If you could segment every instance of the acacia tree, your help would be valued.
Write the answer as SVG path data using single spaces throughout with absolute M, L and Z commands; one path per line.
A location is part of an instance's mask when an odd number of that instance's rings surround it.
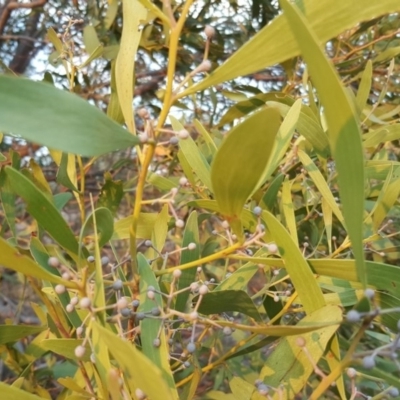
M 0 248 L 0 263 L 24 276 L 37 295 L 33 309 L 40 323 L 35 326 L 0 324 L 2 357 L 9 370 L 0 389 L 10 397 L 33 398 L 27 392 L 62 398 L 91 397 L 170 399 L 199 397 L 208 398 L 322 398 L 354 398 L 358 395 L 398 397 L 399 289 L 397 244 L 399 177 L 396 85 L 399 22 L 397 1 L 352 3 L 343 0 L 305 1 L 298 5 L 282 0 L 279 17 L 277 2 L 230 3 L 228 19 L 224 2 L 153 3 L 145 0 L 74 3 L 61 8 L 55 3 L 6 3 L 1 14 L 10 36 L 31 28 L 42 42 L 35 58 L 28 56 L 20 66 L 41 67 L 44 54 L 50 59 L 42 83 L 11 76 L 18 49 L 14 42 L 2 43 L 4 75 L 0 75 L 0 130 L 46 146 L 57 170 L 56 185 L 50 185 L 43 166 L 32 160 L 23 164 L 15 151 L 5 153 L 0 179 L 4 220 Z M 64 221 L 75 207 L 77 219 Z M 101 179 L 90 185 L 91 173 Z M 28 221 L 22 233 L 17 222 Z M 46 27 L 46 36 L 41 35 L 40 25 Z M 17 19 L 28 9 L 24 21 Z

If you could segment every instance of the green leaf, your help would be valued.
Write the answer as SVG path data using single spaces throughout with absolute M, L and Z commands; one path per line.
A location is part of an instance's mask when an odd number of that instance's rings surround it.
M 87 156 L 95 156 L 113 151 L 130 147 L 139 144 L 139 140 L 109 118 L 98 109 L 92 106 L 86 101 L 71 93 L 57 89 L 46 83 L 36 82 L 26 79 L 0 75 L 0 130 L 19 135 L 25 139 L 62 151 Z
M 241 123 L 232 129 L 220 147 L 212 163 L 211 176 L 213 190 L 221 213 L 226 216 L 238 236 L 242 236 L 241 224 L 240 220 L 243 208 L 248 198 L 255 190 L 266 168 L 280 124 L 280 114 L 274 108 L 266 108 L 252 114 Z
M 105 173 L 105 182 L 101 189 L 101 190 L 97 204 L 98 207 L 104 207 L 108 209 L 113 215 L 116 213 L 124 195 L 123 186 L 122 180 L 114 181 L 109 173 Z
M 99 248 L 103 247 L 111 238 L 113 234 L 113 227 L 114 223 L 112 215 L 109 209 L 103 207 L 96 209 L 93 213 L 89 215 L 82 228 L 80 242 L 83 242 L 83 237 L 88 235 L 96 229 L 99 236 Z
M 159 213 L 140 213 L 139 218 L 136 235 L 137 238 L 146 239 L 151 238 L 152 232 Z M 114 227 L 114 232 L 112 240 L 118 240 L 129 239 L 130 235 L 130 228 L 132 225 L 132 215 L 121 219 L 115 222 Z
M 37 221 L 50 235 L 56 241 L 67 250 L 74 254 L 78 254 L 79 246 L 75 236 L 66 222 L 52 202 L 50 202 L 46 195 L 39 190 L 31 181 L 18 171 L 6 166 L 5 170 L 8 177 L 8 181 L 13 191 L 25 201 L 27 205 L 27 210 Z
M 180 264 L 185 264 L 200 258 L 200 245 L 199 241 L 198 218 L 197 212 L 193 211 L 187 220 L 183 236 L 182 247 L 185 248 L 191 243 L 195 243 L 197 247 L 193 250 L 186 249 L 181 252 Z M 186 287 L 190 286 L 190 284 L 196 280 L 196 268 L 191 269 L 182 270 L 182 274 L 179 279 L 178 290 L 180 290 Z M 185 291 L 178 294 L 175 305 L 175 310 L 182 312 L 184 312 L 186 308 L 189 295 L 189 291 Z
M 304 306 L 306 313 L 310 313 L 317 310 L 325 305 L 325 302 L 321 291 L 310 268 L 298 247 L 284 227 L 276 218 L 276 217 L 267 211 L 262 211 L 262 218 L 266 223 L 267 228 L 278 247 L 286 269 L 301 300 Z
M 202 300 L 198 309 L 199 312 L 206 315 L 215 314 L 234 311 L 242 313 L 251 317 L 257 321 L 261 321 L 261 317 L 253 302 L 247 293 L 242 290 L 222 290 L 210 292 L 203 296 Z M 193 299 L 194 303 L 198 301 L 198 296 Z
M 39 326 L 10 325 L 0 325 L 0 346 L 9 343 L 13 343 L 27 336 L 34 335 L 41 332 L 47 328 Z
M 260 379 L 265 379 L 269 386 L 278 387 L 284 383 L 282 399 L 287 400 L 293 399 L 301 390 L 306 383 L 308 378 L 314 370 L 313 366 L 306 354 L 297 344 L 298 336 L 292 336 L 283 339 L 269 356 L 260 374 Z M 336 321 L 339 323 L 311 332 L 302 334 L 308 353 L 316 364 L 322 356 L 331 338 L 339 327 L 340 322 L 342 315 L 341 309 L 336 306 L 325 306 L 307 316 L 298 323 L 295 327 L 310 325 L 318 321 L 319 323 L 331 321 Z
M 71 360 L 76 360 L 75 349 L 78 345 L 82 345 L 83 339 L 66 339 L 58 338 L 56 339 L 47 339 L 40 342 L 40 346 L 47 350 L 55 353 Z M 88 350 L 83 357 L 81 361 L 90 361 L 90 351 Z
M 0 388 L 1 396 L 2 400 L 39 400 L 42 398 L 25 391 L 13 386 L 11 386 L 2 382 L 0 382 Z
M 95 322 L 92 324 L 97 324 L 98 331 L 99 329 L 101 342 L 106 346 L 111 354 L 124 372 L 124 376 L 133 397 L 137 388 L 141 389 L 148 397 L 154 399 L 177 400 L 178 398 L 176 392 L 175 385 L 172 387 L 168 386 L 164 376 L 159 368 L 131 343 L 118 337 L 112 332 L 104 328 Z
M 163 322 L 161 319 L 157 319 L 145 318 L 141 323 L 141 339 L 143 352 L 160 370 L 162 374 L 164 382 L 169 386 L 171 393 L 174 393 L 174 398 L 178 397 L 176 392 L 174 380 L 171 371 L 169 361 L 169 354 L 167 346 L 167 341 L 164 329 L 160 329 Z M 163 301 L 161 295 L 159 294 L 160 290 L 158 282 L 146 259 L 140 252 L 138 255 L 138 270 L 140 277 L 140 305 L 139 310 L 142 312 L 150 312 L 154 307 L 163 308 Z M 153 286 L 156 290 L 154 301 L 147 297 L 147 286 Z M 155 338 L 160 338 L 160 347 L 153 346 L 153 342 Z
M 122 2 L 123 8 L 123 18 L 124 20 L 120 42 L 120 46 L 115 66 L 116 85 L 120 107 L 124 116 L 126 125 L 131 133 L 135 133 L 135 125 L 133 115 L 133 108 L 132 103 L 133 99 L 134 81 L 133 77 L 134 71 L 134 65 L 136 53 L 138 48 L 142 32 L 139 26 L 147 16 L 147 11 L 143 5 L 137 0 L 125 0 Z
M 210 166 L 206 159 L 195 142 L 190 136 L 186 139 L 180 139 L 179 144 L 180 149 L 193 170 L 202 183 L 211 191 Z M 173 117 L 170 117 L 174 130 L 178 131 L 184 129 L 183 125 L 179 121 Z
M 361 141 L 361 132 L 357 115 L 351 100 L 342 85 L 338 75 L 330 61 L 329 62 L 319 44 L 319 40 L 310 25 L 311 14 L 307 20 L 297 7 L 291 4 L 286 0 L 281 0 L 281 4 L 292 31 L 295 36 L 311 75 L 314 85 L 318 91 L 328 124 L 331 149 L 335 160 L 337 170 L 340 196 L 343 206 L 343 213 L 348 234 L 352 243 L 353 252 L 356 260 L 359 280 L 366 286 L 366 275 L 364 260 L 364 253 L 362 241 L 363 237 L 364 185 L 364 159 Z
M 280 15 L 264 28 L 236 52 L 221 66 L 211 73 L 208 77 L 179 94 L 179 98 L 235 78 L 241 76 L 247 75 L 298 56 L 302 52 L 296 36 L 291 32 L 291 24 L 284 15 Z M 344 0 L 302 0 L 301 3 L 307 14 L 310 29 L 314 30 L 321 43 L 325 42 L 346 30 L 353 27 L 361 21 L 372 19 L 384 14 L 399 12 L 398 0 L 387 0 L 379 2 L 375 0 L 352 1 Z
M 1 265 L 5 267 L 21 273 L 24 275 L 29 276 L 59 284 L 62 284 L 67 287 L 76 289 L 77 285 L 76 282 L 68 281 L 64 281 L 62 278 L 47 271 L 31 259 L 26 256 L 21 254 L 17 249 L 13 247 L 6 241 L 2 238 L 0 238 L 0 243 Z
M 369 98 L 371 88 L 372 80 L 372 75 L 373 71 L 372 66 L 372 61 L 368 60 L 364 71 L 363 71 L 359 87 L 356 98 L 358 108 L 361 114 L 366 105 Z

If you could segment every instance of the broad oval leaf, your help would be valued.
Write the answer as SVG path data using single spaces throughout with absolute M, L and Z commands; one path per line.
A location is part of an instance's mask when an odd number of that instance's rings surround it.
M 255 189 L 266 168 L 280 124 L 280 112 L 273 108 L 265 108 L 251 115 L 240 124 L 232 129 L 218 151 L 213 162 L 211 170 L 211 178 L 213 190 L 221 212 L 229 219 L 237 234 L 241 234 L 238 224 L 244 204 Z
M 139 144 L 137 137 L 131 134 L 109 118 L 101 111 L 76 95 L 58 89 L 48 84 L 10 76 L 0 75 L 0 131 L 10 132 L 23 138 L 61 151 L 88 156 L 95 156 Z

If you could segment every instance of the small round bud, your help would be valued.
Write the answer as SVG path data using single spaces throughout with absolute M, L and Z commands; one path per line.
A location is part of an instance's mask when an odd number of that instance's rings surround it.
M 367 288 L 364 292 L 364 296 L 370 300 L 372 300 L 375 294 L 375 291 L 373 289 L 369 288 Z
M 69 303 L 68 305 L 67 303 L 66 310 L 68 313 L 69 313 L 73 312 L 75 307 L 74 306 L 73 304 Z
M 120 314 L 124 317 L 129 317 L 131 315 L 131 311 L 130 309 L 126 307 L 127 308 L 123 308 L 120 310 Z
M 185 177 L 181 177 L 179 180 L 179 185 L 182 186 L 186 186 L 188 183 L 188 179 Z
M 232 329 L 229 327 L 227 326 L 223 328 L 223 334 L 227 336 L 230 336 L 232 333 Z
M 170 190 L 172 196 L 175 196 L 178 192 L 179 189 L 175 187 Z
M 376 365 L 374 356 L 367 356 L 363 358 L 362 363 L 362 364 L 365 369 L 373 369 Z
M 228 221 L 224 220 L 221 224 L 224 229 L 229 229 L 229 225 L 230 226 Z
M 90 308 L 91 304 L 91 300 L 87 297 L 83 297 L 80 301 L 80 306 L 82 309 L 86 309 Z
M 206 36 L 208 39 L 212 39 L 215 35 L 216 31 L 214 30 L 216 29 L 209 25 L 207 25 L 204 30 L 204 32 Z
M 198 313 L 195 311 L 194 311 L 190 313 L 189 316 L 190 320 L 197 320 L 198 318 Z
M 196 68 L 196 72 L 207 72 L 211 70 L 212 66 L 212 64 L 210 60 L 203 60 L 201 64 Z
M 185 368 L 189 368 L 191 365 L 192 364 L 188 361 L 185 361 L 183 364 Z
M 183 129 L 179 131 L 178 130 L 177 134 L 179 138 L 179 139 L 183 139 L 183 140 L 187 139 L 190 135 L 188 131 L 185 129 Z
M 147 247 L 152 247 L 153 245 L 151 241 L 152 240 L 145 240 L 144 245 Z
M 192 282 L 190 285 L 190 289 L 192 292 L 196 292 L 199 288 L 199 284 L 196 282 Z
M 141 302 L 137 299 L 133 300 L 131 304 L 132 306 L 132 307 L 136 308 L 139 307 L 140 303 Z
M 181 274 L 182 276 L 182 271 L 178 269 L 176 270 L 174 270 L 173 273 L 173 277 L 177 279 L 180 278 Z
M 186 349 L 188 352 L 189 353 L 194 353 L 196 350 L 196 346 L 194 342 L 190 342 L 187 346 Z
M 151 314 L 154 316 L 160 316 L 161 314 L 161 312 L 159 308 L 158 307 L 154 307 L 153 309 L 152 307 Z
M 138 134 L 138 138 L 141 143 L 147 143 L 149 138 L 147 134 L 145 132 L 141 132 L 143 133 Z
M 273 298 L 274 302 L 279 302 L 280 299 L 278 295 L 275 295 Z
M 61 294 L 65 293 L 66 289 L 64 285 L 59 284 L 55 286 L 54 289 L 57 294 Z
M 175 223 L 175 226 L 178 228 L 183 228 L 185 226 L 185 222 L 181 219 L 177 219 Z
M 67 281 L 71 279 L 71 276 L 69 272 L 65 272 L 62 274 L 62 278 Z
M 298 337 L 297 337 L 295 341 L 297 346 L 301 347 L 305 347 L 306 345 L 306 339 L 305 341 L 304 337 L 300 336 Z
M 258 385 L 257 389 L 260 395 L 265 396 L 269 393 L 269 388 L 266 384 L 262 383 L 259 385 Z
M 400 393 L 399 394 L 399 389 L 396 388 L 396 387 L 392 387 L 388 389 L 387 394 L 391 397 L 398 397 Z
M 353 368 L 348 368 L 346 372 L 347 376 L 352 379 L 353 378 L 357 375 L 357 371 Z
M 153 346 L 157 348 L 160 347 L 161 343 L 161 340 L 159 338 L 155 338 L 153 341 Z
M 146 314 L 144 312 L 140 312 L 136 314 L 136 319 L 139 321 L 144 320 L 146 318 Z
M 122 289 L 123 288 L 123 284 L 122 280 L 118 279 L 117 280 L 113 282 L 112 286 L 113 290 L 117 291 Z
M 197 246 L 196 243 L 192 242 L 193 243 L 189 243 L 188 246 L 188 250 L 195 250 Z
M 272 244 L 268 244 L 267 248 L 268 252 L 272 254 L 276 254 L 278 251 L 278 246 L 274 243 L 270 243 Z
M 197 267 L 197 270 L 196 270 L 199 275 L 202 271 L 202 267 Z
M 74 305 L 74 306 L 78 304 L 79 302 L 79 298 L 76 296 L 72 297 L 70 300 L 70 304 Z
M 200 295 L 204 295 L 208 293 L 209 290 L 207 286 L 203 284 L 204 285 L 201 285 L 199 289 L 199 293 Z
M 355 323 L 360 321 L 361 320 L 361 316 L 359 312 L 356 310 L 350 310 L 346 315 L 346 320 L 351 323 Z
M 140 108 L 137 112 L 138 116 L 143 119 L 149 119 L 150 117 L 148 110 L 144 108 Z
M 90 356 L 90 360 L 94 365 L 96 362 L 96 355 L 93 353 L 91 353 Z
M 179 142 L 179 140 L 177 136 L 174 136 L 170 138 L 169 143 L 172 145 L 177 145 Z
M 140 389 L 138 388 L 136 389 L 135 390 L 135 394 L 138 400 L 144 400 L 146 397 L 145 393 Z
M 81 337 L 83 333 L 83 328 L 84 327 L 80 326 L 76 328 L 76 333 L 78 337 Z
M 86 348 L 84 346 L 80 345 L 79 345 L 75 348 L 74 352 L 76 357 L 80 359 L 81 358 L 83 357 L 86 351 Z
M 151 290 L 150 289 L 147 293 L 147 297 L 152 300 L 155 298 L 155 292 Z
M 90 256 L 87 258 L 87 262 L 89 263 L 93 263 L 95 260 L 94 256 Z
M 60 260 L 56 257 L 49 257 L 48 262 L 48 266 L 49 266 L 53 268 L 58 268 L 60 265 Z
M 257 206 L 253 208 L 253 214 L 257 216 L 260 216 L 262 213 L 262 208 L 258 206 Z
M 103 256 L 101 259 L 101 264 L 102 266 L 106 266 L 108 265 L 110 261 L 108 257 L 107 256 Z
M 128 301 L 126 297 L 120 297 L 122 298 L 118 299 L 117 303 L 116 303 L 118 311 L 119 310 L 120 310 L 127 307 L 128 305 Z

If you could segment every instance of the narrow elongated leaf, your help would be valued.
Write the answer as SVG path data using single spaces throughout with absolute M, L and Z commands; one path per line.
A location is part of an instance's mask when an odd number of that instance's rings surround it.
M 265 379 L 270 386 L 277 387 L 284 383 L 284 389 L 281 398 L 285 400 L 293 399 L 300 391 L 306 383 L 308 378 L 314 370 L 313 366 L 305 352 L 297 343 L 298 337 L 285 337 L 278 345 L 267 359 L 260 375 L 260 379 Z M 317 321 L 320 323 L 324 322 L 333 321 L 339 322 L 330 326 L 307 333 L 302 334 L 308 353 L 316 364 L 322 356 L 329 341 L 339 327 L 339 324 L 342 317 L 342 313 L 340 308 L 336 306 L 325 306 L 302 319 L 297 325 L 298 328 L 312 324 Z
M 240 219 L 243 207 L 248 198 L 255 190 L 266 168 L 280 124 L 280 115 L 278 111 L 272 108 L 266 108 L 252 114 L 241 123 L 233 128 L 219 149 L 212 163 L 211 177 L 213 190 L 221 213 L 228 218 L 237 235 L 242 235 Z
M 310 27 L 310 23 L 296 6 L 292 5 L 286 0 L 282 0 L 281 5 L 290 24 L 290 28 L 295 36 L 311 74 L 313 83 L 318 91 L 325 113 L 328 124 L 331 149 L 336 163 L 340 195 L 343 206 L 343 213 L 348 233 L 351 241 L 354 254 L 356 260 L 359 280 L 366 286 L 365 266 L 362 239 L 363 210 L 364 202 L 364 160 L 361 139 L 361 132 L 357 115 L 350 98 L 344 89 L 334 68 L 320 47 L 318 38 Z M 308 10 L 305 6 L 308 15 Z
M 182 247 L 187 247 L 191 243 L 196 243 L 196 248 L 192 250 L 187 249 L 182 251 L 181 255 L 180 264 L 184 264 L 196 260 L 200 258 L 199 234 L 197 217 L 197 212 L 193 211 L 190 215 L 186 223 L 185 229 L 183 237 Z M 178 283 L 178 291 L 188 286 L 195 281 L 196 273 L 196 269 L 188 269 L 183 271 Z M 179 294 L 176 299 L 175 308 L 177 311 L 184 312 L 186 307 L 189 294 L 188 290 Z
M 186 138 L 188 139 L 181 139 L 179 143 L 180 150 L 181 150 L 190 166 L 202 183 L 211 191 L 210 166 L 205 157 L 201 152 L 199 148 L 191 137 Z M 177 131 L 184 129 L 183 125 L 176 119 L 172 117 L 170 117 L 174 129 Z
M 321 290 L 318 285 L 310 268 L 299 249 L 283 226 L 276 218 L 276 217 L 267 211 L 263 211 L 262 216 L 267 225 L 267 228 L 279 248 L 279 252 L 284 262 L 285 267 L 304 306 L 305 312 L 310 313 L 323 307 L 325 303 Z
M 372 61 L 368 60 L 364 71 L 362 75 L 359 87 L 356 98 L 358 107 L 361 114 L 366 105 L 368 100 L 371 88 L 372 80 Z
M 78 254 L 79 247 L 78 242 L 70 228 L 52 202 L 50 202 L 46 195 L 39 190 L 31 181 L 18 171 L 7 166 L 5 170 L 9 179 L 8 180 L 13 191 L 25 201 L 27 205 L 27 210 L 48 233 L 63 247 L 74 254 Z
M 14 399 L 23 400 L 39 400 L 42 398 L 38 396 L 37 396 L 13 386 L 11 386 L 2 382 L 0 382 L 0 388 L 1 396 L 2 400 L 16 400 Z
M 54 283 L 61 284 L 69 288 L 77 288 L 77 283 L 70 281 L 65 281 L 59 276 L 53 274 L 47 271 L 30 258 L 21 254 L 17 249 L 13 247 L 6 241 L 2 238 L 0 238 L 0 261 L 1 265 L 8 268 L 21 273 L 27 276 L 31 276 L 40 279 L 46 280 Z
M 239 290 L 221 290 L 210 292 L 203 296 L 202 300 L 198 309 L 200 313 L 208 315 L 234 311 L 242 313 L 251 317 L 257 321 L 261 320 L 260 314 L 249 296 L 245 291 Z M 193 302 L 197 302 L 197 298 L 193 298 Z
M 138 223 L 137 230 L 136 234 L 137 238 L 147 239 L 151 238 L 152 233 L 156 219 L 157 219 L 158 215 L 157 213 L 140 213 Z M 114 233 L 112 239 L 117 240 L 129 239 L 130 235 L 130 228 L 132 224 L 132 216 L 128 216 L 119 220 L 115 222 L 114 227 Z
M 304 151 L 300 150 L 298 152 L 298 156 L 304 167 L 306 169 L 317 188 L 338 219 L 343 225 L 344 222 L 343 216 L 336 202 L 328 185 L 323 176 L 317 167 L 308 155 Z
M 164 329 L 159 329 L 164 322 L 159 319 L 154 319 L 146 318 L 141 323 L 141 336 L 143 353 L 153 362 L 155 366 L 159 368 L 162 374 L 164 382 L 168 385 L 170 392 L 173 393 L 174 398 L 178 398 L 169 362 L 169 355 L 167 347 L 167 341 Z M 163 301 L 159 292 L 160 290 L 158 282 L 151 268 L 143 254 L 138 253 L 138 268 L 141 279 L 140 280 L 140 312 L 150 312 L 154 307 L 163 308 Z M 147 297 L 147 286 L 152 286 L 156 289 L 155 302 Z M 154 346 L 154 340 L 157 338 L 161 341 L 159 346 Z
M 83 339 L 66 339 L 59 338 L 55 339 L 47 339 L 40 342 L 40 346 L 47 350 L 55 353 L 67 358 L 71 360 L 76 360 L 75 349 L 78 345 L 82 345 Z M 81 361 L 90 361 L 90 351 L 87 351 L 83 357 Z
M 129 147 L 139 144 L 139 140 L 110 119 L 98 109 L 92 106 L 82 99 L 75 95 L 58 89 L 46 83 L 36 82 L 26 79 L 0 75 L 0 130 L 19 135 L 25 139 L 62 151 L 87 156 L 94 156 Z
M 160 369 L 144 355 L 141 351 L 137 350 L 135 346 L 128 342 L 123 340 L 111 332 L 94 322 L 97 326 L 97 328 L 101 334 L 101 341 L 108 349 L 124 373 L 126 381 L 132 395 L 133 396 L 137 388 L 141 389 L 148 397 L 153 399 L 178 400 L 174 387 L 169 387 Z
M 11 343 L 15 342 L 27 336 L 32 335 L 39 333 L 47 327 L 34 326 L 14 325 L 0 325 L 0 345 Z
M 142 21 L 146 19 L 147 11 L 139 1 L 135 0 L 123 0 L 123 16 L 124 20 L 119 50 L 116 62 L 115 70 L 116 84 L 119 102 L 127 127 L 130 132 L 135 133 L 135 126 L 133 116 L 133 87 L 134 83 L 133 78 L 135 57 L 141 37 L 141 30 L 138 28 Z
M 192 93 L 203 90 L 209 87 L 240 76 L 246 75 L 293 58 L 301 54 L 301 49 L 296 37 L 291 31 L 290 24 L 285 15 L 281 15 L 276 18 L 236 52 L 221 66 L 205 79 L 185 90 L 179 97 L 184 97 Z M 306 11 L 309 22 L 308 26 L 313 29 L 322 43 L 336 36 L 361 21 L 368 20 L 387 13 L 395 12 L 399 10 L 398 0 L 387 0 L 379 2 L 375 0 L 352 1 L 344 0 L 303 0 L 301 3 Z

